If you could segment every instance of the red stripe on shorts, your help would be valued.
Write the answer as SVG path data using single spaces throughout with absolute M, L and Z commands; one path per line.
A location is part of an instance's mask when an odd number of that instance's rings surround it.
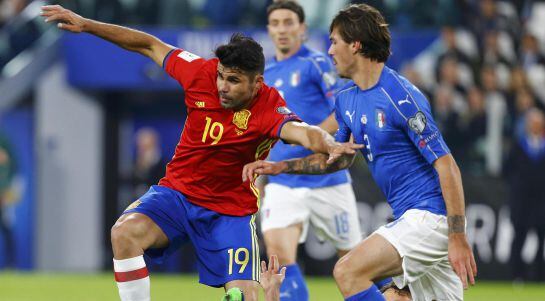
M 132 281 L 144 278 L 148 276 L 149 275 L 147 267 L 144 267 L 139 269 L 131 271 L 123 272 L 114 272 L 116 282 L 125 282 Z

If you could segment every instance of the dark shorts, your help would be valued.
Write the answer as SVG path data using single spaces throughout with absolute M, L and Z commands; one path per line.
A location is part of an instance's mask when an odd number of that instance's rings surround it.
M 259 267 L 260 261 L 255 222 L 255 215 L 245 216 L 234 216 L 224 215 L 190 203 L 182 193 L 163 186 L 151 186 L 148 192 L 126 209 L 123 214 L 132 213 L 140 213 L 149 217 L 159 226 L 169 239 L 169 246 L 161 249 L 149 249 L 144 252 L 153 260 L 160 263 L 183 244 L 189 242 L 193 244 L 198 260 L 199 282 L 214 287 L 222 287 L 225 283 L 235 280 L 250 280 L 259 281 Z

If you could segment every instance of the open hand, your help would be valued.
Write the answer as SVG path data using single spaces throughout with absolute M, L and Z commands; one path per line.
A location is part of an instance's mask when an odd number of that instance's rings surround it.
M 464 289 L 468 289 L 468 276 L 469 278 L 469 283 L 474 286 L 475 282 L 475 278 L 477 274 L 477 269 L 476 264 L 473 253 L 467 241 L 465 233 L 456 233 L 449 235 L 448 252 L 448 257 L 451 264 L 455 272 L 461 280 L 463 285 Z
M 356 144 L 351 142 L 347 142 L 345 143 L 337 143 L 337 145 L 330 148 L 329 151 L 329 157 L 326 163 L 331 164 L 338 160 L 341 156 L 346 155 L 353 155 L 355 154 L 357 150 L 364 148 L 364 145 L 360 144 Z
M 279 292 L 281 284 L 285 278 L 286 267 L 280 268 L 278 258 L 276 255 L 272 255 L 269 260 L 268 268 L 264 260 L 261 262 L 261 266 L 260 283 L 264 290 L 266 294 L 269 293 Z
M 70 10 L 66 9 L 59 5 L 49 5 L 41 7 L 42 11 L 40 15 L 44 17 L 46 22 L 58 22 L 57 26 L 62 29 L 72 32 L 77 33 L 84 31 L 87 20 L 79 15 L 75 13 Z

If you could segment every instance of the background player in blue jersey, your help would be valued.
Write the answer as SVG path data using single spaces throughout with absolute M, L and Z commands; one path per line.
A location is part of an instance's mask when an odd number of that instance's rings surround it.
M 347 141 L 352 136 L 356 142 L 366 144 L 363 153 L 373 177 L 386 197 L 393 210 L 395 221 L 382 227 L 339 260 L 335 267 L 334 274 L 338 286 L 346 300 L 385 300 L 372 281 L 385 276 L 394 276 L 394 282 L 398 287 L 409 286 L 413 300 L 463 300 L 463 289 L 474 282 L 477 270 L 474 258 L 465 233 L 465 206 L 460 172 L 432 117 L 429 104 L 424 95 L 412 84 L 384 65 L 390 54 L 390 33 L 382 15 L 374 8 L 362 4 L 351 6 L 339 12 L 332 22 L 330 29 L 331 46 L 329 50 L 340 76 L 352 79 L 337 95 L 336 112 L 339 128 L 336 138 L 340 141 Z M 312 155 L 306 158 L 275 163 L 269 162 L 255 162 L 245 167 L 245 177 L 254 174 L 301 173 L 317 174 L 335 171 L 350 165 L 352 161 L 351 155 L 327 165 L 327 158 L 321 155 Z
M 345 169 L 337 172 L 325 175 L 279 175 L 269 177 L 261 212 L 261 226 L 268 254 L 277 254 L 281 265 L 287 266 L 286 279 L 281 288 L 281 301 L 295 300 L 304 301 L 309 299 L 308 289 L 296 261 L 298 243 L 304 242 L 308 233 L 309 224 L 313 226 L 317 235 L 332 242 L 341 257 L 362 240 L 359 224 L 354 193 L 350 183 L 350 175 Z M 329 57 L 306 47 L 303 43 L 306 28 L 303 8 L 294 1 L 277 1 L 268 7 L 268 31 L 275 45 L 276 55 L 266 67 L 264 75 L 267 85 L 276 87 L 286 101 L 288 108 L 309 124 L 317 125 L 333 134 L 338 129 L 333 112 L 334 108 L 333 94 L 339 87 L 339 80 Z M 313 153 L 302 147 L 278 142 L 271 151 L 269 158 L 274 161 L 305 157 Z

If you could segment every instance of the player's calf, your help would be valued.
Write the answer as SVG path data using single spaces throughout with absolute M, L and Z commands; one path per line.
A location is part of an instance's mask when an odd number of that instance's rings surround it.
M 249 280 L 234 280 L 225 284 L 225 289 L 228 291 L 233 288 L 237 288 L 241 290 L 243 293 L 243 300 L 246 301 L 258 301 L 258 299 L 260 287 L 259 283 L 257 281 Z
M 111 233 L 111 239 L 114 256 L 113 262 L 115 279 L 119 290 L 119 294 L 122 301 L 150 301 L 150 283 L 149 274 L 143 256 L 144 250 L 152 246 L 163 246 L 168 244 L 168 240 L 164 234 L 152 220 L 143 214 L 134 213 L 123 215 L 112 228 Z

